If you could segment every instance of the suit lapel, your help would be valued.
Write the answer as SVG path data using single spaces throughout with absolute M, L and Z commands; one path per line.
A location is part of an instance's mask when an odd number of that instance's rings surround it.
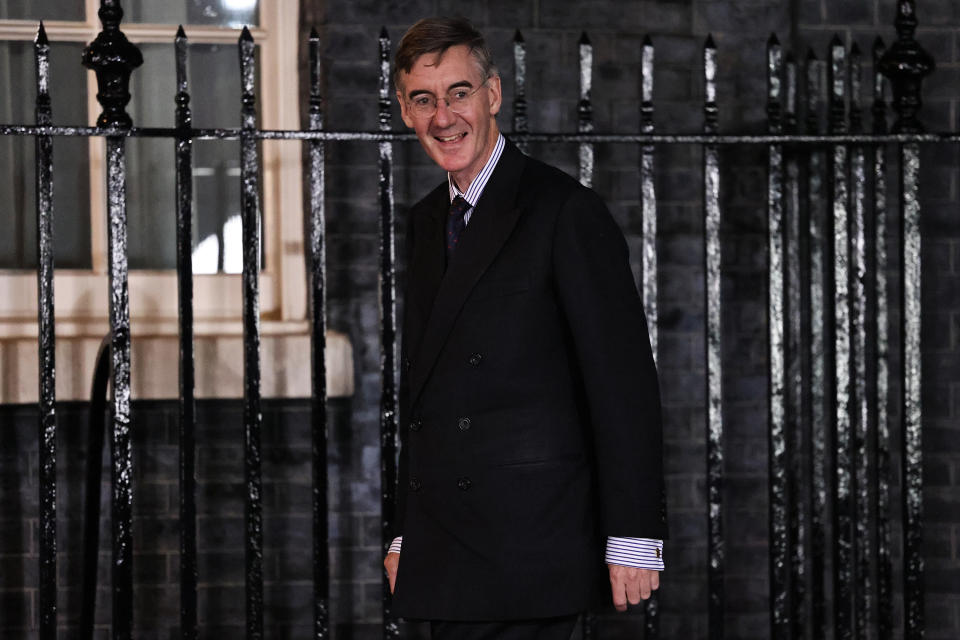
M 469 223 L 460 237 L 456 255 L 441 279 L 415 360 L 411 375 L 411 400 L 415 403 L 463 306 L 474 286 L 494 259 L 510 235 L 520 215 L 516 202 L 521 176 L 525 163 L 525 156 L 509 141 L 474 210 Z M 439 247 L 443 254 L 443 235 L 441 230 Z
M 410 300 L 416 305 L 421 316 L 425 319 L 430 312 L 444 273 L 445 256 L 444 252 L 445 214 L 449 207 L 448 186 L 444 183 L 428 196 L 411 215 L 416 216 L 414 245 L 415 249 L 408 279 L 410 295 Z

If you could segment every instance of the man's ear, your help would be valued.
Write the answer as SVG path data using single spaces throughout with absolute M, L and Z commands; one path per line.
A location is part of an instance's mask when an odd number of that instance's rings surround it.
M 490 115 L 493 116 L 499 113 L 502 103 L 502 99 L 501 80 L 498 74 L 490 77 L 487 81 L 490 93 Z
M 401 116 L 403 121 L 408 128 L 413 128 L 413 121 L 407 108 L 407 104 L 402 95 L 402 91 L 398 89 L 395 94 L 401 109 Z

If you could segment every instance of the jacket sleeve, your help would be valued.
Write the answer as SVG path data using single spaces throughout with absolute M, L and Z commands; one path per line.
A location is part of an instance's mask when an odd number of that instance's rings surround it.
M 575 187 L 561 206 L 554 231 L 552 260 L 557 294 L 568 324 L 586 394 L 594 453 L 596 460 L 603 535 L 663 539 L 667 537 L 662 460 L 662 431 L 659 386 L 643 308 L 630 267 L 628 250 L 623 234 L 600 198 L 592 190 Z
M 401 330 L 401 340 L 400 379 L 398 393 L 398 431 L 397 436 L 399 444 L 397 482 L 395 489 L 395 510 L 391 535 L 395 538 L 402 537 L 406 505 L 406 494 L 409 482 L 409 476 L 407 446 L 407 429 L 405 421 L 409 422 L 409 372 L 406 364 L 410 359 L 405 330 Z M 406 235 L 406 260 L 405 265 L 407 282 L 408 282 L 414 249 L 414 229 L 415 209 L 408 212 Z M 404 319 L 408 313 L 409 296 L 405 294 L 410 290 L 408 284 L 404 289 Z M 405 319 L 401 329 L 406 327 Z

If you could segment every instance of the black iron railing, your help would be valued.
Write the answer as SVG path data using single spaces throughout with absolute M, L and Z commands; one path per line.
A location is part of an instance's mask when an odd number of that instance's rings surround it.
M 580 41 L 580 85 L 577 133 L 532 133 L 528 131 L 524 39 L 516 34 L 512 139 L 522 146 L 531 142 L 578 143 L 580 181 L 589 186 L 595 171 L 594 151 L 596 143 L 639 144 L 642 230 L 642 292 L 655 353 L 658 342 L 656 149 L 667 145 L 690 144 L 702 146 L 705 298 L 707 532 L 709 637 L 724 637 L 724 439 L 721 342 L 721 146 L 739 145 L 767 147 L 770 544 L 771 636 L 825 638 L 829 624 L 834 638 L 866 638 L 875 624 L 880 639 L 894 634 L 891 534 L 891 453 L 899 449 L 903 465 L 904 637 L 923 637 L 922 489 L 921 485 L 919 145 L 960 142 L 960 134 L 924 134 L 917 118 L 921 81 L 934 64 L 914 40 L 914 0 L 898 0 L 897 41 L 886 52 L 879 39 L 873 49 L 874 67 L 891 79 L 897 120 L 888 134 L 883 77 L 873 74 L 872 133 L 864 133 L 861 53 L 834 39 L 825 65 L 811 52 L 798 64 L 773 37 L 767 47 L 767 134 L 721 135 L 718 124 L 716 44 L 708 37 L 703 51 L 704 121 L 703 134 L 659 135 L 654 130 L 653 42 L 643 41 L 639 133 L 607 134 L 594 132 L 591 95 L 592 46 L 585 35 Z M 248 638 L 263 638 L 259 271 L 259 139 L 303 140 L 308 146 L 309 216 L 307 266 L 312 330 L 314 638 L 328 637 L 329 588 L 326 460 L 327 434 L 325 371 L 326 293 L 324 142 L 363 141 L 378 144 L 380 227 L 382 542 L 386 550 L 394 514 L 397 437 L 396 271 L 392 143 L 416 139 L 411 133 L 391 131 L 390 38 L 384 29 L 379 38 L 379 127 L 377 131 L 324 131 L 318 34 L 311 33 L 309 121 L 307 130 L 281 131 L 256 128 L 253 38 L 245 28 L 240 39 L 242 127 L 193 129 L 186 76 L 187 40 L 181 28 L 176 37 L 176 127 L 135 128 L 125 111 L 130 73 L 143 59 L 118 28 L 123 14 L 118 0 L 101 0 L 103 31 L 85 52 L 84 63 L 96 71 L 103 110 L 95 127 L 53 126 L 50 106 L 49 45 L 41 24 L 36 43 L 37 77 L 36 124 L 0 124 L 0 134 L 36 138 L 39 265 L 40 434 L 39 621 L 41 639 L 56 638 L 56 479 L 52 230 L 53 136 L 103 137 L 107 142 L 110 315 L 110 430 L 113 541 L 113 638 L 131 638 L 133 617 L 132 464 L 130 444 L 130 323 L 127 286 L 125 144 L 127 137 L 162 137 L 175 141 L 180 339 L 180 561 L 182 638 L 198 636 L 194 439 L 195 421 L 191 243 L 193 139 L 240 139 L 242 163 L 246 624 Z M 889 360 L 887 268 L 901 269 L 900 373 L 903 442 L 891 443 L 890 417 L 884 401 L 894 379 Z M 885 250 L 889 143 L 897 146 L 901 201 L 895 211 L 902 229 L 901 255 L 892 262 Z M 384 638 L 399 636 L 384 582 Z M 647 605 L 646 637 L 659 636 L 657 599 Z M 584 637 L 596 637 L 595 617 L 585 617 Z M 828 578 L 834 583 L 832 612 L 822 589 Z M 868 302 L 881 320 L 868 331 Z M 827 133 L 822 132 L 818 112 L 827 103 Z M 876 394 L 868 393 L 868 372 L 874 371 Z M 876 220 L 872 237 L 866 234 L 868 216 Z

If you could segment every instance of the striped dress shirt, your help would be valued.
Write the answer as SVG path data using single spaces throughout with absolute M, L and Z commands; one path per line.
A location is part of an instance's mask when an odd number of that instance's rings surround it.
M 663 541 L 657 539 L 618 537 L 610 537 L 606 540 L 605 563 L 656 570 L 664 570 L 663 553 Z M 474 208 L 478 201 L 504 150 L 505 140 L 503 135 L 499 134 L 492 154 L 480 172 L 468 187 L 466 192 L 462 192 L 456 184 L 452 175 L 448 174 L 449 197 L 451 202 L 458 196 L 463 197 L 471 206 L 464 216 L 464 222 L 468 225 Z M 392 541 L 389 549 L 389 553 L 401 553 L 402 535 Z

